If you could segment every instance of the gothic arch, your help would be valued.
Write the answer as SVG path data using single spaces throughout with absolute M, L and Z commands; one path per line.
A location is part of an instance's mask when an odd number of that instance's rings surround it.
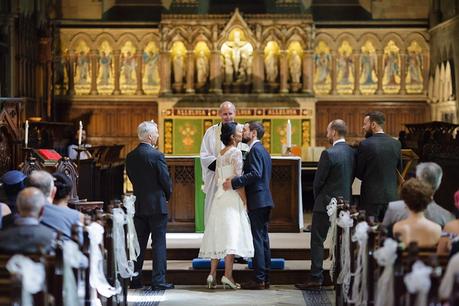
M 150 42 L 154 42 L 155 44 L 158 48 L 159 50 L 159 40 L 160 42 L 159 35 L 156 33 L 147 33 L 149 34 L 145 34 L 140 40 L 139 44 L 137 45 L 140 47 L 138 48 L 143 50 L 147 45 Z
M 208 36 L 200 32 L 199 34 L 194 37 L 191 45 L 191 49 L 189 50 L 194 50 L 199 42 L 204 42 L 211 51 L 212 47 L 212 43 L 211 40 L 209 40 Z
M 381 53 L 381 51 L 383 48 L 379 39 L 374 33 L 365 33 L 365 34 L 361 36 L 358 40 L 358 49 L 360 53 L 361 51 L 361 49 L 364 44 L 368 41 L 371 41 L 373 45 L 374 48 L 375 46 L 376 53 Z
M 293 42 L 298 42 L 301 46 L 303 50 L 307 49 L 306 40 L 299 34 L 295 32 L 294 32 L 288 39 L 285 43 L 285 50 L 288 49 L 289 45 Z
M 103 32 L 97 36 L 94 43 L 95 48 L 98 48 L 101 44 L 103 41 L 107 41 L 113 49 L 114 51 L 117 47 L 116 41 L 114 38 L 111 34 L 106 32 Z
M 123 47 L 126 42 L 131 41 L 136 50 L 139 50 L 139 45 L 138 38 L 134 35 L 130 33 L 124 33 L 119 39 L 117 43 L 117 48 L 120 49 Z
M 406 48 L 408 48 L 414 40 L 415 41 L 420 45 L 420 46 L 423 50 L 423 53 L 427 53 L 429 50 L 429 46 L 427 42 L 425 37 L 420 33 L 416 32 L 412 33 L 410 33 L 404 40 L 406 43 Z
M 390 40 L 394 41 L 398 48 L 400 48 L 400 53 L 404 53 L 407 47 L 408 47 L 402 39 L 399 34 L 392 32 L 385 35 L 382 40 L 382 52 Z
M 344 32 L 344 33 L 339 34 L 336 39 L 336 49 L 337 51 L 340 47 L 343 41 L 348 41 L 354 52 L 359 49 L 359 46 L 356 39 L 352 34 L 348 32 Z
M 181 35 L 177 33 L 171 40 L 169 40 L 166 46 L 166 50 L 170 51 L 174 43 L 178 41 L 182 42 L 187 50 L 190 50 L 190 45 L 188 40 L 186 39 Z
M 95 47 L 93 41 L 89 35 L 86 33 L 80 32 L 76 34 L 75 34 L 70 41 L 68 47 L 69 50 L 74 50 L 76 46 L 76 45 L 80 40 L 84 41 L 89 48 L 90 49 L 95 49 Z
M 333 53 L 336 49 L 336 45 L 335 41 L 333 37 L 327 33 L 319 33 L 316 37 L 314 44 L 314 50 L 318 45 L 320 41 L 322 41 L 326 43 Z
M 282 45 L 282 41 L 276 28 L 272 26 L 270 26 L 265 30 L 263 31 L 262 40 L 260 43 L 260 49 L 263 50 L 265 48 L 269 41 L 275 41 L 282 50 L 283 43 Z

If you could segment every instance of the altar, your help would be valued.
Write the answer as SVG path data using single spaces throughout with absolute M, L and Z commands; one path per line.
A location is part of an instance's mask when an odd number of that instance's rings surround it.
M 166 160 L 168 164 L 173 187 L 173 191 L 169 203 L 169 215 L 168 232 L 204 232 L 204 203 L 205 195 L 202 191 L 202 174 L 199 156 L 167 156 Z M 270 185 L 275 207 L 272 211 L 270 226 L 270 232 L 299 232 L 303 225 L 303 216 L 301 182 L 301 159 L 294 156 L 290 157 L 272 156 L 272 177 Z

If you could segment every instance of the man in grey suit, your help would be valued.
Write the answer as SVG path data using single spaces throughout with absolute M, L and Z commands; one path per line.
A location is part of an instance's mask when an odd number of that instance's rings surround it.
M 355 153 L 353 149 L 345 143 L 345 137 L 347 129 L 344 121 L 340 119 L 336 119 L 329 123 L 327 130 L 327 137 L 329 141 L 333 146 L 322 152 L 319 162 L 317 171 L 314 178 L 313 189 L 315 199 L 313 211 L 311 231 L 311 254 L 312 258 L 310 280 L 303 284 L 296 284 L 295 287 L 302 290 L 321 286 L 323 282 L 323 263 L 324 249 L 323 244 L 326 238 L 330 225 L 329 218 L 326 211 L 326 207 L 333 197 L 343 197 L 345 201 L 351 201 L 351 193 L 352 183 L 354 179 Z
M 387 208 L 387 204 L 391 201 L 397 200 L 398 196 L 397 192 L 398 184 L 397 180 L 399 176 L 398 169 L 401 162 L 401 143 L 390 136 L 384 133 L 385 115 L 381 112 L 377 111 L 373 111 L 365 114 L 363 128 L 366 139 L 359 143 L 357 158 L 356 176 L 362 181 L 360 196 L 359 207 L 366 210 L 367 216 L 373 216 L 376 221 L 381 221 Z
M 423 181 L 432 186 L 434 193 L 440 186 L 443 173 L 441 168 L 438 164 L 431 162 L 417 164 L 416 171 L 416 178 Z M 391 231 L 393 226 L 395 223 L 408 217 L 408 209 L 403 199 L 398 201 L 389 202 L 388 208 L 384 216 L 383 225 L 387 227 Z M 454 215 L 436 203 L 432 196 L 432 200 L 428 205 L 425 211 L 426 218 L 438 224 L 443 228 L 447 222 L 455 219 Z
M 19 215 L 15 220 L 15 225 L 8 228 L 0 232 L 0 251 L 10 253 L 39 253 L 40 247 L 46 252 L 53 251 L 56 234 L 49 228 L 41 224 L 39 220 L 43 212 L 45 204 L 45 197 L 39 189 L 33 187 L 29 187 L 22 190 L 18 195 L 16 203 Z

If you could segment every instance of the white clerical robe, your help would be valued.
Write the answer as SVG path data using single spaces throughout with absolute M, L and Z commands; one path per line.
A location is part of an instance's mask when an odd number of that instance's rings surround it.
M 200 155 L 203 182 L 204 184 L 203 192 L 206 194 L 205 199 L 204 224 L 206 224 L 210 212 L 210 208 L 217 190 L 217 180 L 215 171 L 209 170 L 208 167 L 216 160 L 219 153 L 224 147 L 224 146 L 220 139 L 221 133 L 221 123 L 208 128 L 204 136 L 201 144 Z M 244 151 L 248 151 L 248 145 L 239 142 L 238 148 Z

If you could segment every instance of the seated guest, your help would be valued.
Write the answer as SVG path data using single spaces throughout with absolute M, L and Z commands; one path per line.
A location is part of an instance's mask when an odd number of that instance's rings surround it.
M 420 180 L 412 178 L 404 183 L 401 190 L 400 195 L 406 204 L 409 210 L 408 217 L 404 220 L 395 223 L 393 230 L 394 235 L 399 235 L 402 242 L 407 245 L 411 242 L 416 242 L 421 247 L 432 247 L 437 245 L 441 235 L 441 226 L 429 220 L 424 216 L 424 212 L 427 206 L 430 202 L 433 194 L 433 190 L 430 185 Z
M 4 191 L 6 196 L 5 202 L 9 207 L 13 214 L 16 213 L 16 206 L 15 204 L 18 193 L 25 187 L 25 183 L 26 175 L 20 171 L 16 170 L 12 170 L 5 173 L 0 179 Z
M 68 203 L 73 186 L 72 182 L 69 177 L 62 173 L 53 173 L 54 183 L 56 190 L 53 202 L 56 206 L 68 208 Z M 84 221 L 84 215 L 76 210 L 69 208 L 69 209 L 73 210 L 79 214 L 80 218 L 80 222 L 83 223 Z
M 440 186 L 443 173 L 441 168 L 438 164 L 431 162 L 427 162 L 425 163 L 420 163 L 416 168 L 416 178 L 430 185 L 435 193 Z M 396 222 L 406 219 L 409 213 L 405 203 L 403 200 L 389 202 L 388 208 L 384 216 L 383 222 L 382 224 L 388 228 L 391 229 Z M 443 228 L 446 224 L 448 222 L 454 219 L 454 215 L 436 203 L 432 196 L 431 200 L 424 213 L 426 218 L 438 224 Z
M 10 253 L 35 253 L 39 252 L 39 245 L 45 252 L 49 252 L 53 247 L 55 237 L 55 233 L 47 227 L 39 223 L 39 219 L 43 211 L 45 203 L 45 198 L 42 192 L 38 188 L 30 187 L 21 191 L 17 198 L 17 207 L 19 216 L 15 221 L 15 225 L 0 232 L 0 251 Z
M 0 203 L 0 229 L 2 229 L 2 228 L 4 217 L 6 221 L 10 215 L 11 216 L 12 216 L 11 211 L 8 205 L 4 203 Z
M 73 160 L 76 160 L 78 157 L 78 152 L 75 150 L 78 148 L 79 130 L 79 129 L 75 132 L 75 136 L 71 143 L 67 148 L 68 152 L 68 157 Z M 81 146 L 85 148 L 90 147 L 91 147 L 91 145 L 86 143 L 86 131 L 82 130 L 81 142 Z M 91 158 L 91 156 L 89 152 L 88 151 L 84 151 L 80 153 L 80 160 L 83 160 Z
M 447 301 L 450 297 L 453 290 L 454 285 L 455 281 L 455 278 L 459 272 L 459 254 L 455 254 L 455 255 L 451 257 L 449 261 L 445 272 L 441 281 L 441 283 L 438 290 L 440 301 Z M 442 304 L 445 305 L 449 305 L 447 304 Z
M 455 235 L 455 236 L 459 236 L 459 190 L 455 192 L 454 198 L 455 202 L 456 212 L 458 219 L 454 220 L 451 221 L 446 224 L 443 230 L 444 232 Z M 451 248 L 452 247 L 450 238 L 448 237 L 442 237 L 438 245 L 437 249 L 437 253 L 442 254 L 449 253 L 452 251 Z
M 66 239 L 71 239 L 72 224 L 79 224 L 80 218 L 79 212 L 66 207 L 62 207 L 52 204 L 56 192 L 56 188 L 54 185 L 54 180 L 52 175 L 45 171 L 33 171 L 28 178 L 28 182 L 29 186 L 36 187 L 42 191 L 46 198 L 46 202 L 43 215 L 40 223 L 46 226 L 57 232 L 61 232 Z

